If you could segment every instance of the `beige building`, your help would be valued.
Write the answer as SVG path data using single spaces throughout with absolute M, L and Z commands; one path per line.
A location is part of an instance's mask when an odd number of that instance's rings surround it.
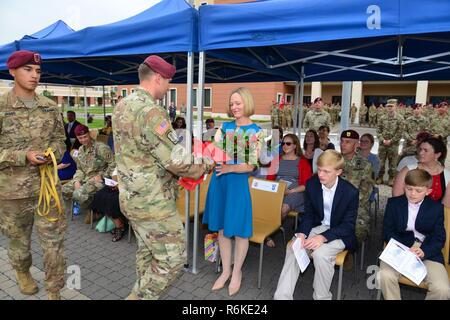
M 36 90 L 37 94 L 43 94 L 55 101 L 59 106 L 64 107 L 68 106 L 68 101 L 70 102 L 70 106 L 84 106 L 84 98 L 85 94 L 84 87 L 61 85 L 47 85 L 43 84 L 38 86 Z M 87 106 L 103 106 L 103 91 L 102 87 L 86 87 Z M 106 106 L 109 106 L 117 100 L 117 87 L 113 86 L 111 87 L 105 87 L 105 100 Z M 0 95 L 10 90 L 13 85 L 13 81 L 0 80 Z

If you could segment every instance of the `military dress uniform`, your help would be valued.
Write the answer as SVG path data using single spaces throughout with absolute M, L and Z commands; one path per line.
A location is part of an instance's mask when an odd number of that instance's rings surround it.
M 2 232 L 10 240 L 8 251 L 9 260 L 14 270 L 21 273 L 28 273 L 32 263 L 32 257 L 30 251 L 32 230 L 35 223 L 43 253 L 43 263 L 45 274 L 45 287 L 49 293 L 56 293 L 64 287 L 65 261 L 63 253 L 63 241 L 67 224 L 65 215 L 58 216 L 56 208 L 51 208 L 49 216 L 53 218 L 59 217 L 57 221 L 52 222 L 36 213 L 41 181 L 39 167 L 28 162 L 26 157 L 27 151 L 44 151 L 51 147 L 57 160 L 61 159 L 65 149 L 65 136 L 62 118 L 56 104 L 48 98 L 36 95 L 32 101 L 25 101 L 15 96 L 14 89 L 0 97 L 0 228 Z M 60 194 L 60 184 L 57 187 Z
M 77 165 L 77 170 L 72 180 L 63 186 L 63 194 L 66 199 L 70 199 L 71 198 L 78 203 L 81 207 L 86 208 L 92 203 L 95 193 L 99 191 L 105 186 L 103 182 L 104 178 L 111 178 L 115 167 L 114 157 L 110 148 L 110 147 L 103 143 L 93 140 L 90 147 L 83 145 L 79 148 L 78 152 L 74 153 L 73 157 Z M 98 182 L 93 179 L 96 176 L 102 176 L 102 181 Z M 77 182 L 81 183 L 81 187 L 75 190 L 75 183 Z

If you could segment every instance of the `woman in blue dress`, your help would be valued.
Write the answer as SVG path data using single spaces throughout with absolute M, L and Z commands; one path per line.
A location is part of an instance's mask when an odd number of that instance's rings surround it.
M 248 88 L 239 88 L 232 92 L 229 99 L 228 115 L 236 119 L 231 122 L 224 122 L 215 135 L 214 143 L 226 152 L 228 157 L 224 164 L 216 159 L 217 165 L 211 179 L 207 196 L 203 223 L 208 224 L 210 231 L 219 231 L 219 246 L 223 269 L 222 273 L 212 287 L 213 291 L 222 289 L 230 279 L 228 290 L 230 296 L 234 295 L 239 291 L 242 277 L 241 269 L 247 254 L 249 243 L 249 239 L 252 235 L 252 207 L 248 179 L 250 174 L 257 166 L 259 154 L 263 141 L 261 128 L 251 121 L 250 116 L 254 114 L 254 100 Z M 234 262 L 233 271 L 231 268 L 232 237 L 235 238 Z

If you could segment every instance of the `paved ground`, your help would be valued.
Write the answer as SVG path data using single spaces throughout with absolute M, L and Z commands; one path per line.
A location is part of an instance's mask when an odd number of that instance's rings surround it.
M 65 299 L 76 300 L 84 299 L 109 300 L 124 299 L 129 293 L 135 280 L 135 253 L 136 247 L 134 236 L 129 244 L 125 238 L 121 242 L 113 243 L 110 234 L 99 233 L 83 223 L 83 216 L 77 216 L 70 224 L 66 234 L 65 251 L 68 266 L 73 269 L 79 266 L 81 273 L 80 289 L 64 289 L 61 296 Z M 261 289 L 257 289 L 257 279 L 259 248 L 251 244 L 243 271 L 243 282 L 240 292 L 230 299 L 237 300 L 253 300 L 272 299 L 284 259 L 284 250 L 280 234 L 274 237 L 277 244 L 276 248 L 264 248 L 264 259 L 262 285 Z M 203 260 L 203 250 L 199 248 L 199 266 L 197 275 L 186 271 L 181 277 L 167 292 L 161 299 L 178 300 L 230 300 L 226 289 L 212 293 L 210 289 L 217 275 L 214 271 L 214 264 Z M 33 264 L 32 272 L 39 285 L 40 292 L 33 296 L 25 296 L 19 293 L 14 277 L 14 273 L 8 262 L 7 253 L 7 241 L 4 236 L 0 236 L 0 299 L 14 300 L 31 299 L 47 299 L 43 285 L 43 272 L 42 255 L 38 240 L 34 232 L 32 244 Z M 358 269 L 355 277 L 355 270 L 344 271 L 343 292 L 343 299 L 375 299 L 377 290 L 369 290 L 366 284 L 367 278 L 371 275 Z M 312 299 L 312 289 L 313 267 L 310 266 L 305 273 L 301 276 L 296 289 L 294 299 Z M 380 234 L 382 211 L 378 217 L 378 223 L 366 252 L 365 266 L 375 264 L 377 254 L 380 250 Z M 424 299 L 424 292 L 417 289 L 402 287 L 402 294 L 405 299 Z M 382 186 L 381 206 L 383 209 L 390 188 Z M 288 219 L 285 223 L 288 238 L 292 235 L 293 219 Z M 331 292 L 336 293 L 338 275 L 336 271 Z M 206 234 L 207 230 L 201 230 L 200 240 Z M 67 277 L 71 281 L 73 273 L 68 272 Z M 74 284 L 73 280 L 68 283 Z

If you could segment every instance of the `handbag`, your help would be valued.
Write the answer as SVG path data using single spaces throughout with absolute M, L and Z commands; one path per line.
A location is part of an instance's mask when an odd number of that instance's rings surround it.
M 218 237 L 218 233 L 210 233 L 205 235 L 204 242 L 204 250 L 205 260 L 207 261 L 214 262 L 216 261 L 219 250 Z
M 97 224 L 95 229 L 99 232 L 103 233 L 112 231 L 115 227 L 113 220 L 106 216 L 104 216 Z

